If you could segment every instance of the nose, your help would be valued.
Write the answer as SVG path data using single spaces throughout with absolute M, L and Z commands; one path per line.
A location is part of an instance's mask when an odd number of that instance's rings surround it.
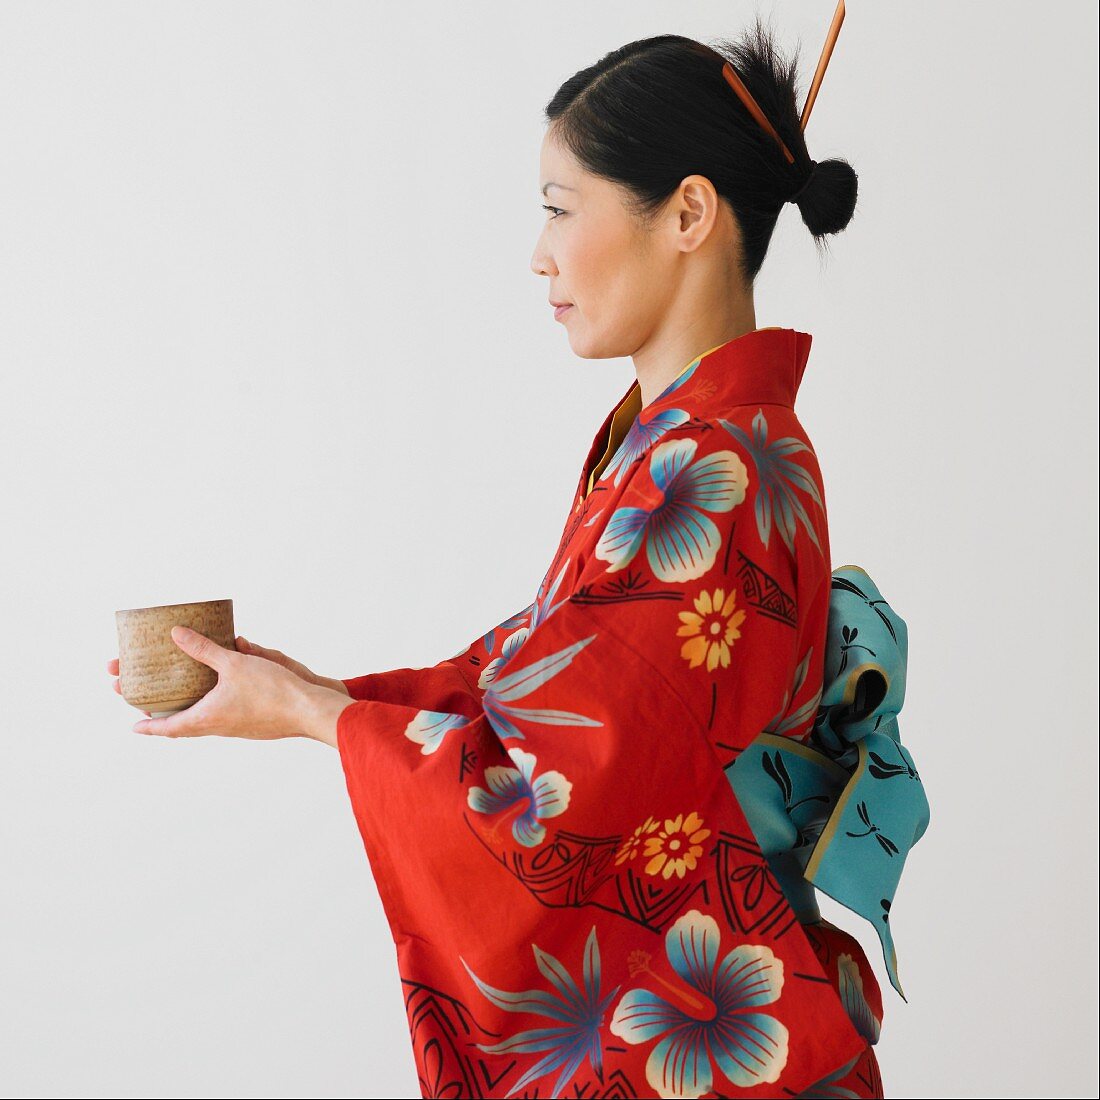
M 540 234 L 533 253 L 530 266 L 532 271 L 537 275 L 554 276 L 558 274 L 558 270 L 551 254 L 545 243 L 545 228 Z

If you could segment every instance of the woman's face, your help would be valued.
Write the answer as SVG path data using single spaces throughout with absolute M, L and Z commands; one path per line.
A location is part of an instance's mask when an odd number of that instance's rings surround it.
M 557 318 L 565 326 L 573 352 L 581 358 L 606 358 L 632 355 L 648 341 L 674 296 L 679 270 L 675 263 L 682 254 L 659 229 L 646 229 L 625 207 L 620 186 L 589 173 L 556 140 L 550 127 L 542 143 L 539 186 L 546 206 L 546 219 L 531 260 L 532 271 L 548 278 L 548 300 L 570 304 Z

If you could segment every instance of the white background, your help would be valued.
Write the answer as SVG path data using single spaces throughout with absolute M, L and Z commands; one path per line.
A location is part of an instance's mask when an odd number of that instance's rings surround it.
M 544 216 L 537 191 L 543 108 L 562 80 L 627 41 L 672 31 L 704 40 L 737 33 L 757 9 L 749 3 L 47 3 L 0 4 L 0 258 L 3 742 L 0 797 L 0 1089 L 22 1096 L 415 1096 L 418 1092 L 391 943 L 333 749 L 310 742 L 173 741 L 130 733 L 140 715 L 110 690 L 116 608 L 232 597 L 238 631 L 335 677 L 441 660 L 530 599 L 553 553 L 591 435 L 632 378 L 631 362 L 575 359 L 528 262 Z M 846 156 L 860 175 L 858 213 L 822 263 L 793 205 L 785 209 L 757 286 L 757 321 L 815 335 L 798 407 L 824 467 L 834 564 L 863 564 L 910 627 L 909 687 L 899 724 L 932 797 L 932 826 L 912 855 L 892 916 L 909 1005 L 888 990 L 880 1058 L 888 1096 L 1095 1096 L 1096 640 L 1096 10 L 1092 4 L 852 2 L 807 133 L 813 157 Z M 802 42 L 802 86 L 807 88 L 834 4 L 764 3 L 785 49 Z M 840 916 L 861 937 L 886 986 L 873 935 Z

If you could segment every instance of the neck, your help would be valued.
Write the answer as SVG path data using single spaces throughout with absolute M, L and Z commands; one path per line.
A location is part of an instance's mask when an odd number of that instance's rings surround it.
M 642 407 L 647 406 L 699 355 L 757 328 L 753 298 L 751 293 L 742 297 L 729 299 L 695 312 L 682 321 L 674 321 L 661 327 L 632 357 L 639 384 Z

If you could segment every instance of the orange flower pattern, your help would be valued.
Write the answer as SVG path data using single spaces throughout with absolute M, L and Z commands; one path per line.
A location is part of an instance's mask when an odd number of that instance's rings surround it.
M 708 672 L 718 667 L 727 668 L 730 663 L 730 647 L 741 635 L 739 627 L 746 617 L 746 611 L 736 608 L 736 591 L 731 588 L 727 596 L 724 588 L 720 587 L 711 592 L 704 589 L 694 599 L 695 612 L 682 610 L 678 614 L 682 624 L 677 631 L 677 636 L 690 638 L 681 646 L 681 656 L 690 662 L 690 667 L 695 668 L 705 663 Z
M 659 822 L 651 817 L 648 817 L 645 822 L 637 827 L 632 835 L 621 846 L 615 860 L 617 866 L 635 858 L 646 836 L 659 828 Z
M 667 880 L 674 874 L 682 879 L 688 870 L 695 870 L 698 858 L 703 854 L 702 841 L 711 835 L 711 830 L 702 828 L 703 820 L 695 811 L 685 815 L 681 814 L 672 819 L 666 819 L 656 836 L 649 836 L 645 841 L 644 856 L 649 857 L 644 869 L 647 874 L 658 875 Z

